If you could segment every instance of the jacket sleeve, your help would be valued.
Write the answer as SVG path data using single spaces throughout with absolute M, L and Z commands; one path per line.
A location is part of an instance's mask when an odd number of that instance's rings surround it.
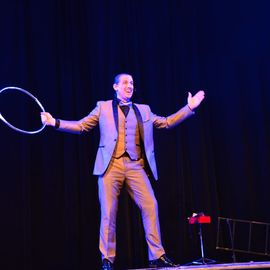
M 89 131 L 95 127 L 98 123 L 100 114 L 100 110 L 101 102 L 99 101 L 94 109 L 85 117 L 77 121 L 69 121 L 60 119 L 60 125 L 58 129 L 60 131 L 62 131 L 72 133 L 77 133 L 79 134 L 86 131 Z
M 160 129 L 163 128 L 168 128 L 166 129 L 172 128 L 176 126 L 189 117 L 194 114 L 194 111 L 193 111 L 186 105 L 175 113 L 171 115 L 166 117 L 158 116 L 154 114 L 152 114 L 152 118 L 153 124 L 156 128 Z

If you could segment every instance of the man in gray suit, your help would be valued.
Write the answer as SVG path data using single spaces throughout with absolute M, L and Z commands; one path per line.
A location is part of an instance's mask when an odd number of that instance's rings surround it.
M 167 117 L 158 116 L 152 113 L 148 105 L 140 104 L 136 104 L 131 101 L 134 89 L 133 79 L 131 75 L 122 73 L 116 76 L 113 86 L 116 94 L 115 100 L 99 101 L 94 109 L 85 117 L 78 121 L 68 121 L 53 118 L 48 112 L 41 113 L 42 123 L 52 126 L 61 131 L 76 133 L 80 133 L 91 130 L 98 124 L 100 129 L 100 141 L 94 168 L 94 174 L 98 176 L 99 197 L 101 210 L 100 239 L 99 246 L 102 258 L 102 270 L 112 270 L 116 252 L 116 217 L 118 205 L 118 197 L 122 188 L 124 183 L 130 196 L 135 202 L 141 211 L 143 224 L 148 247 L 149 267 L 173 267 L 178 266 L 167 257 L 161 242 L 158 214 L 158 205 L 152 188 L 149 180 L 149 176 L 153 176 L 154 180 L 158 178 L 154 153 L 153 128 L 171 128 L 177 125 L 190 116 L 194 114 L 194 109 L 199 106 L 204 97 L 204 91 L 200 91 L 195 95 L 188 94 L 188 104 L 175 113 Z

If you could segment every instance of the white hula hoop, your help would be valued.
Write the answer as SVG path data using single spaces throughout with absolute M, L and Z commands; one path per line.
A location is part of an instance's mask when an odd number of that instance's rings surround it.
M 22 133 L 29 134 L 36 134 L 40 132 L 45 128 L 46 124 L 43 124 L 41 128 L 37 130 L 31 131 L 23 130 L 16 127 L 9 123 L 3 116 L 0 111 L 0 119 L 8 126 L 14 130 Z M 24 93 L 31 97 L 31 98 L 35 100 L 35 101 L 39 106 L 42 111 L 45 112 L 44 108 L 38 99 L 29 92 L 21 88 L 12 86 L 8 86 L 0 90 L 0 94 L 5 91 L 10 90 L 16 90 Z

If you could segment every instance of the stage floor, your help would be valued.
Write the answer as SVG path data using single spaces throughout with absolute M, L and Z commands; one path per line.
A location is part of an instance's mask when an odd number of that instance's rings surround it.
M 270 269 L 270 262 L 266 261 L 264 262 L 254 262 L 236 263 L 216 264 L 200 265 L 196 265 L 182 266 L 174 268 L 153 268 L 133 269 L 127 269 L 130 270 L 143 270 L 164 269 L 173 270 L 171 269 L 178 270 L 178 269 L 185 270 L 193 269 L 196 270 L 212 270 L 241 269 Z

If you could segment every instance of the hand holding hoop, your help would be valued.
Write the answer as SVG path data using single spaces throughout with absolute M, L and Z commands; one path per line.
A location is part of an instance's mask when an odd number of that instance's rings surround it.
M 41 120 L 43 124 L 44 125 L 55 126 L 55 120 L 50 113 L 46 112 L 42 111 L 44 112 L 41 112 Z
M 44 108 L 38 99 L 29 92 L 21 88 L 12 86 L 8 86 L 10 87 L 6 87 L 0 90 L 0 94 L 6 91 L 18 91 L 23 93 L 27 95 L 33 99 L 38 105 L 42 111 L 43 112 L 45 112 Z M 14 126 L 5 119 L 1 113 L 0 114 L 0 119 L 8 126 L 14 130 L 17 131 L 21 133 L 30 134 L 36 134 L 40 132 L 45 128 L 46 124 L 44 122 L 41 128 L 37 130 L 30 131 L 21 129 Z

